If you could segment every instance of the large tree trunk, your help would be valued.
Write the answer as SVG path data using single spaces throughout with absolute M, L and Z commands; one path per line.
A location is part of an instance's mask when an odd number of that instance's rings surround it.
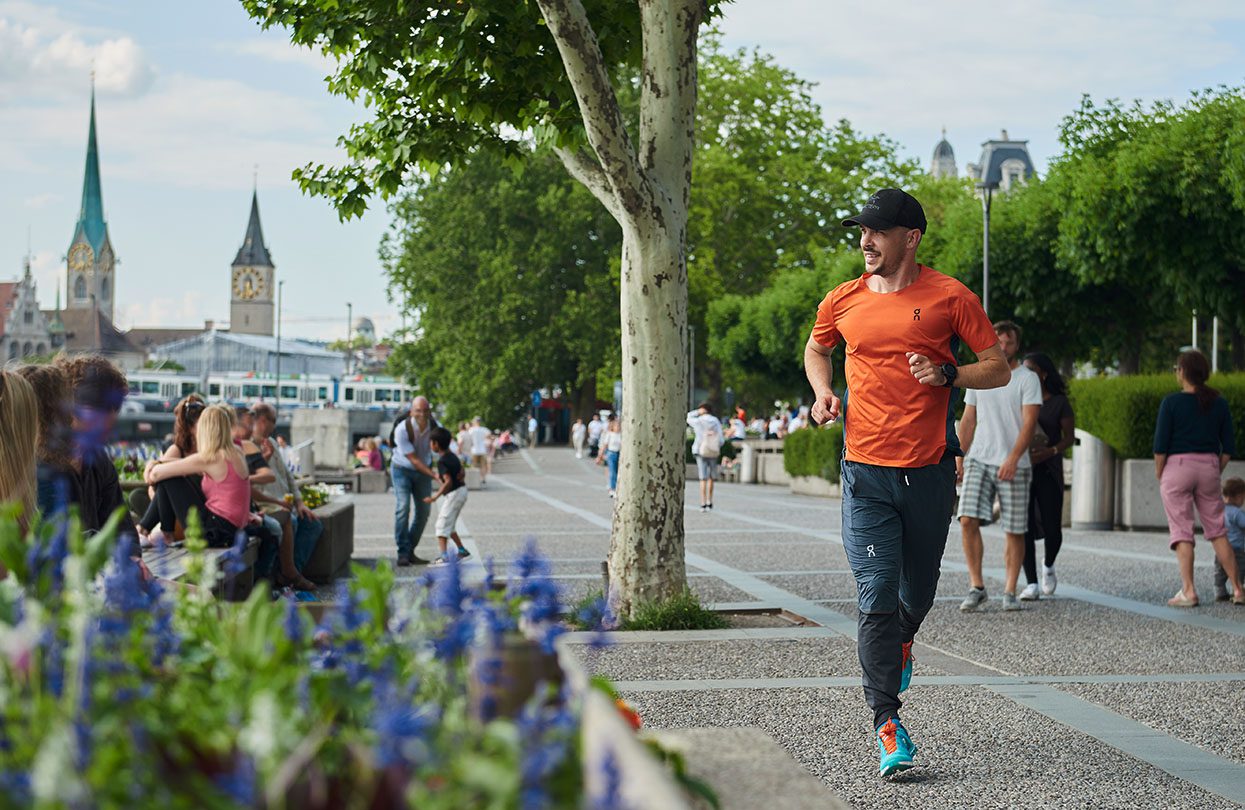
M 696 46 L 705 0 L 640 0 L 643 58 L 638 146 L 633 144 L 581 0 L 537 0 L 561 55 L 582 114 L 591 154 L 582 149 L 557 148 L 566 169 L 602 202 L 624 229 L 624 244 L 621 286 L 623 409 L 621 465 L 610 550 L 610 604 L 618 616 L 630 616 L 639 602 L 669 599 L 686 587 L 683 528 L 685 407 L 687 395 L 687 281 L 684 251 L 692 166 L 697 70 Z
M 686 330 L 687 285 L 681 234 L 656 227 L 642 233 L 632 228 L 625 229 L 621 284 L 623 387 L 622 429 L 623 449 L 620 457 L 619 488 L 614 511 L 610 554 L 611 600 L 613 609 L 621 615 L 629 614 L 640 601 L 664 601 L 678 594 L 686 585 L 684 554 L 685 406 L 687 393 Z
M 597 392 L 596 378 L 592 375 L 576 391 L 573 417 L 590 421 L 592 414 L 596 412 Z

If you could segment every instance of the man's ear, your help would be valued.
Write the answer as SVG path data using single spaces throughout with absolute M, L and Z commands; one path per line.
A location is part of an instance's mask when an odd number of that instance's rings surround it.
M 915 250 L 919 245 L 923 237 L 923 232 L 917 229 L 913 229 L 908 231 L 908 250 Z

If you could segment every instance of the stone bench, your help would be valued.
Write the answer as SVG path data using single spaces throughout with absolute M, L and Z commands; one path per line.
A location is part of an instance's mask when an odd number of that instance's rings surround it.
M 366 468 L 355 469 L 353 474 L 354 480 L 353 491 L 360 494 L 383 493 L 387 490 L 388 480 L 388 475 L 385 471 Z
M 312 510 L 324 526 L 324 530 L 302 572 L 309 579 L 319 584 L 326 584 L 347 573 L 354 548 L 354 528 L 355 510 L 353 497 L 348 496 L 337 496 L 328 502 Z
M 249 537 L 242 559 L 244 568 L 231 576 L 218 566 L 217 582 L 212 589 L 215 596 L 231 601 L 244 601 L 250 594 L 255 582 L 255 568 L 260 542 L 257 537 Z M 184 582 L 191 554 L 182 546 L 175 547 L 167 546 L 161 549 L 146 549 L 143 554 L 143 562 L 155 576 L 175 582 Z M 208 548 L 203 552 L 206 558 L 218 558 L 228 550 L 223 548 Z

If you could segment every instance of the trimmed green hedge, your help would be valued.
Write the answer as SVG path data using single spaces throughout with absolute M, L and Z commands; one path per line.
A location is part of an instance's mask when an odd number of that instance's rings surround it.
M 842 426 L 836 423 L 826 427 L 801 429 L 788 434 L 784 440 L 783 449 L 784 468 L 791 477 L 812 476 L 819 476 L 836 485 L 840 480 L 840 460 L 842 448 Z
M 1069 396 L 1075 412 L 1077 427 L 1102 439 L 1123 459 L 1151 458 L 1155 425 L 1160 403 L 1165 396 L 1180 389 L 1173 373 L 1071 380 Z M 1236 448 L 1235 458 L 1245 458 L 1245 373 L 1215 375 L 1208 384 L 1218 390 L 1228 402 L 1233 420 Z

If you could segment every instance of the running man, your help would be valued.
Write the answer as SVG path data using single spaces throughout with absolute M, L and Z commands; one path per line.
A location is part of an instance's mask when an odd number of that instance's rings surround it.
M 977 297 L 960 282 L 916 262 L 915 254 L 928 224 L 918 200 L 896 188 L 875 192 L 858 215 L 843 222 L 843 226 L 858 226 L 866 273 L 831 290 L 819 306 L 816 323 L 805 349 L 804 366 L 815 396 L 810 418 L 817 425 L 843 417 L 845 444 L 842 466 L 842 540 L 858 587 L 858 649 L 866 700 L 871 708 L 883 777 L 911 767 L 916 749 L 899 719 L 900 697 L 912 674 L 911 642 L 933 602 L 954 505 L 957 445 L 950 388 L 993 388 L 1007 384 L 1011 373 L 991 324 Z M 840 341 L 846 345 L 846 402 L 833 394 L 831 352 Z M 961 339 L 977 356 L 978 362 L 956 368 L 956 349 Z

